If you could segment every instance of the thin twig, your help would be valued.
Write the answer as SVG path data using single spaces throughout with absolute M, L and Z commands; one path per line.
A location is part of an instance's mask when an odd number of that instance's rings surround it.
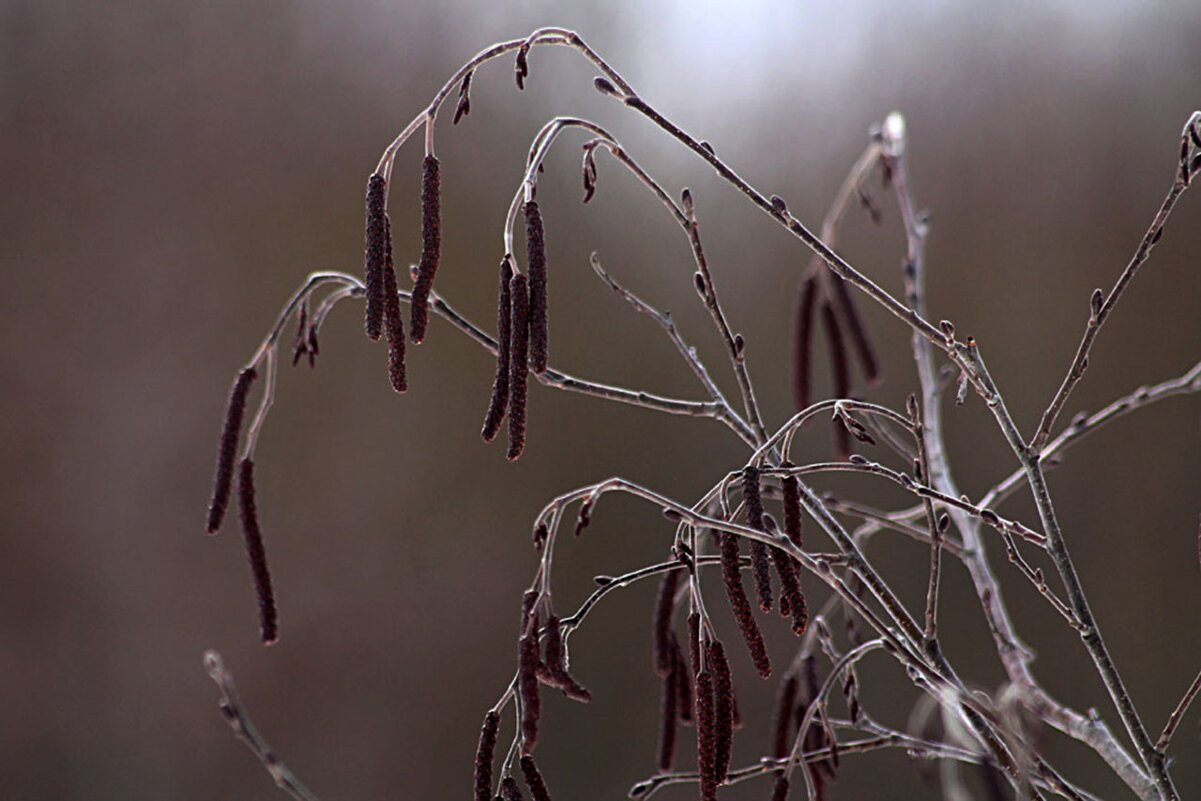
M 210 677 L 220 689 L 222 696 L 219 706 L 222 715 L 239 739 L 243 741 L 259 760 L 277 785 L 297 801 L 317 801 L 317 797 L 304 787 L 283 763 L 253 725 L 240 700 L 232 676 L 225 668 L 219 654 L 214 650 L 207 650 L 204 655 L 204 665 Z
M 1180 721 L 1196 696 L 1201 689 L 1201 672 L 1199 672 L 1190 685 L 1170 715 L 1160 736 L 1156 742 L 1156 749 L 1161 753 L 1165 753 L 1170 745 L 1173 736 Z

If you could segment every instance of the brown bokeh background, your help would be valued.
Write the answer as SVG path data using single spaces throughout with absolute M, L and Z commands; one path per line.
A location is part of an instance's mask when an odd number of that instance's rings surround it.
M 267 650 L 257 644 L 253 600 L 236 525 L 210 540 L 201 527 L 227 387 L 289 294 L 313 268 L 359 269 L 363 186 L 382 149 L 460 63 L 481 47 L 549 23 L 574 27 L 666 115 L 710 142 L 745 177 L 815 226 L 874 122 L 896 107 L 907 115 L 917 200 L 931 210 L 929 276 L 931 312 L 977 338 L 1019 424 L 1030 432 L 1075 350 L 1093 288 L 1113 284 L 1171 181 L 1181 124 L 1201 101 L 1201 10 L 1178 3 L 916 4 L 904 11 L 872 3 L 597 3 L 570 9 L 538 0 L 501 8 L 468 0 L 440 3 L 51 3 L 10 0 L 0 5 L 0 258 L 4 263 L 0 523 L 0 798 L 281 798 L 267 776 L 220 720 L 200 654 L 221 650 L 261 728 L 302 780 L 324 798 L 465 798 L 479 721 L 512 674 L 518 599 L 534 568 L 529 521 L 553 495 L 616 473 L 690 500 L 745 457 L 740 443 L 720 426 L 533 388 L 528 454 L 515 466 L 477 436 L 492 376 L 492 358 L 440 320 L 410 358 L 410 392 L 397 398 L 386 385 L 383 348 L 363 341 L 359 306 L 347 302 L 327 320 L 317 370 L 285 370 L 258 452 L 260 508 L 282 613 L 282 642 Z M 673 191 L 692 186 L 717 282 L 733 325 L 744 334 L 759 397 L 771 426 L 789 415 L 787 335 L 796 280 L 808 254 L 658 130 L 589 88 L 594 71 L 567 50 L 536 50 L 526 91 L 516 91 L 507 58 L 478 72 L 466 123 L 438 122 L 445 213 L 442 294 L 491 329 L 501 224 L 531 136 L 554 113 L 588 114 L 610 128 Z M 1195 537 L 1201 480 L 1197 398 L 1187 397 L 1124 420 L 1076 447 L 1051 479 L 1062 521 L 1099 621 L 1140 710 L 1156 732 L 1201 662 Z M 735 392 L 716 337 L 694 298 L 687 246 L 657 205 L 604 156 L 597 199 L 579 205 L 578 134 L 553 152 L 540 188 L 554 267 L 552 362 L 582 376 L 694 399 L 703 395 L 662 334 L 595 281 L 586 259 L 596 249 L 610 272 L 675 317 L 729 393 Z M 574 669 L 598 698 L 589 708 L 548 698 L 539 757 L 557 799 L 617 798 L 652 769 L 658 700 L 648 654 L 649 585 L 611 595 L 573 640 Z M 1063 417 L 1188 370 L 1201 351 L 1201 203 L 1186 195 L 1153 257 L 1100 337 L 1089 372 Z M 619 497 L 602 502 L 583 541 L 562 543 L 554 596 L 565 612 L 587 595 L 592 574 L 619 572 L 663 556 L 672 530 L 653 508 Z M 1056 697 L 1120 726 L 1077 639 L 992 548 L 1037 674 Z M 947 566 L 944 648 L 971 684 L 991 691 L 1003 679 L 961 567 Z M 947 414 L 959 484 L 976 497 L 1016 464 L 975 398 Z M 845 758 L 834 798 L 935 797 L 901 752 Z M 890 197 L 881 228 L 854 215 L 840 246 L 851 261 L 895 293 L 903 242 Z M 867 309 L 889 376 L 869 397 L 897 405 L 914 386 L 906 331 L 882 311 Z M 747 729 L 735 747 L 739 765 L 762 753 L 774 687 L 759 682 L 731 638 Z M 883 657 L 864 665 L 864 703 L 883 720 L 902 726 L 915 694 L 894 665 Z M 400 152 L 391 204 L 399 254 L 417 254 L 418 143 Z M 924 579 L 924 549 L 882 537 L 869 552 L 916 608 Z M 1045 747 L 1073 778 L 1106 797 L 1127 797 L 1098 759 L 1052 732 Z M 1201 792 L 1196 712 L 1177 735 L 1175 776 L 1185 797 Z M 893 489 L 860 480 L 815 483 L 883 505 L 907 502 Z M 799 441 L 815 459 L 829 450 L 823 425 Z M 1034 524 L 1033 506 L 1019 493 L 1001 511 Z M 768 635 L 783 665 L 791 636 L 774 623 Z M 729 797 L 765 797 L 761 780 L 729 792 Z M 662 798 L 693 798 L 693 789 L 669 788 Z

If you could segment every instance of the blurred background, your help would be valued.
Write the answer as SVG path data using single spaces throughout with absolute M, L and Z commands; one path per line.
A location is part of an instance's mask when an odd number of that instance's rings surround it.
M 1020 426 L 1031 432 L 1075 351 L 1093 288 L 1113 285 L 1172 181 L 1182 124 L 1201 101 L 1201 7 L 1171 2 L 947 3 L 608 2 L 434 3 L 77 3 L 0 2 L 0 256 L 10 291 L 1 297 L 0 798 L 282 798 L 264 771 L 222 722 L 200 656 L 220 649 L 257 723 L 290 767 L 322 798 L 466 798 L 479 723 L 513 674 L 518 601 L 536 566 L 528 529 L 552 496 L 614 474 L 689 501 L 745 459 L 745 447 L 722 426 L 532 387 L 527 454 L 515 465 L 479 437 L 494 360 L 440 319 L 409 357 L 409 393 L 396 397 L 386 382 L 385 348 L 364 341 L 359 305 L 347 301 L 327 319 L 316 369 L 285 369 L 257 454 L 260 514 L 281 611 L 282 641 L 263 649 L 236 519 L 215 539 L 202 532 L 216 444 L 230 381 L 310 269 L 361 270 L 363 189 L 381 151 L 455 69 L 480 48 L 551 23 L 574 28 L 669 118 L 704 140 L 762 192 L 782 195 L 798 218 L 816 227 L 872 126 L 894 108 L 907 115 L 914 193 L 930 214 L 930 314 L 977 338 Z M 645 120 L 592 90 L 593 69 L 558 47 L 533 52 L 526 91 L 516 90 L 508 57 L 478 71 L 466 121 L 436 127 L 444 190 L 442 295 L 491 331 L 502 221 L 532 135 L 553 114 L 583 114 L 610 128 L 671 192 L 691 186 L 718 289 L 747 356 L 769 427 L 790 415 L 788 330 L 805 250 Z M 1201 476 L 1197 398 L 1182 397 L 1121 421 L 1074 448 L 1050 479 L 1066 534 L 1107 641 L 1147 724 L 1156 733 L 1201 663 L 1201 585 L 1195 559 Z M 600 285 L 586 264 L 595 249 L 612 275 L 673 316 L 732 398 L 736 392 L 717 337 L 695 299 L 687 244 L 654 201 L 603 155 L 596 200 L 580 205 L 578 134 L 567 134 L 552 154 L 539 187 L 552 263 L 552 364 L 579 376 L 696 400 L 704 394 L 661 332 Z M 653 771 L 659 690 L 649 662 L 650 583 L 608 596 L 572 641 L 574 673 L 597 697 L 587 708 L 548 694 L 538 757 L 555 798 L 617 798 Z M 1201 352 L 1201 199 L 1186 194 L 1154 255 L 1099 338 L 1090 369 L 1062 418 L 1188 370 Z M 600 503 L 586 537 L 560 545 L 554 599 L 565 614 L 588 595 L 593 574 L 615 574 L 663 557 L 673 530 L 655 509 L 617 496 Z M 1121 728 L 1082 646 L 989 542 L 1021 634 L 1039 654 L 1034 671 L 1052 694 Z M 1004 679 L 962 567 L 947 563 L 943 648 L 972 686 L 994 691 Z M 977 498 L 1016 465 L 980 402 L 947 410 L 951 453 L 962 489 Z M 883 226 L 852 213 L 839 250 L 896 294 L 904 242 L 892 197 L 877 191 Z M 845 757 L 832 798 L 937 797 L 902 752 Z M 735 765 L 764 752 L 775 685 L 755 679 L 734 630 L 725 628 L 747 727 L 735 744 Z M 887 375 L 866 397 L 897 405 L 916 387 L 905 328 L 864 303 Z M 418 257 L 419 141 L 399 153 L 390 206 L 399 261 Z M 916 696 L 895 664 L 881 657 L 863 664 L 863 703 L 881 720 L 902 727 Z M 880 536 L 868 552 L 916 611 L 922 599 L 926 549 Z M 1130 796 L 1092 753 L 1050 732 L 1044 748 L 1065 773 L 1105 798 Z M 1182 795 L 1201 794 L 1196 710 L 1173 745 Z M 858 479 L 814 481 L 817 487 L 893 508 L 909 501 L 891 488 Z M 816 425 L 797 443 L 811 459 L 829 454 L 829 429 Z M 786 664 L 793 642 L 777 618 L 767 633 L 778 666 Z M 1034 525 L 1034 506 L 1019 492 L 1000 511 Z M 722 793 L 731 798 L 766 797 L 762 779 Z M 665 800 L 696 797 L 687 786 L 663 791 Z M 816 394 L 829 394 L 821 360 Z

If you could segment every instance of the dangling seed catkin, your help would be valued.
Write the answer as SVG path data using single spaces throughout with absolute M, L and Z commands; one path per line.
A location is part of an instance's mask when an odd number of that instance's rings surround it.
M 683 570 L 668 570 L 662 577 L 659 588 L 652 625 L 652 647 L 655 671 L 660 677 L 666 677 L 672 670 L 673 658 L 671 649 L 672 645 L 671 624 L 675 606 L 675 597 Z
M 678 684 L 680 670 L 672 669 L 663 678 L 661 700 L 661 716 L 656 765 L 660 772 L 669 772 L 673 766 L 679 719 L 678 706 L 680 695 Z
M 500 717 L 496 711 L 492 710 L 487 713 L 481 729 L 475 764 L 475 801 L 492 801 L 492 767 Z
M 382 175 L 375 173 L 369 177 L 366 199 L 365 253 L 365 267 L 364 280 L 366 300 L 365 327 L 366 335 L 373 341 L 378 340 L 381 334 L 384 312 L 384 268 L 387 246 L 386 197 L 386 184 Z
M 494 439 L 505 416 L 509 401 L 511 318 L 511 307 L 510 284 L 513 275 L 510 258 L 507 254 L 502 260 L 500 267 L 500 282 L 498 300 L 497 365 L 490 402 L 481 434 L 484 440 L 489 442 Z
M 247 457 L 241 461 L 239 477 L 239 508 L 247 555 L 252 574 L 259 611 L 261 639 L 264 644 L 272 644 L 278 640 L 278 629 L 277 612 L 260 529 L 258 523 L 255 503 L 254 462 Z
M 754 618 L 752 609 L 741 581 L 738 540 L 736 535 L 725 533 L 720 534 L 722 571 L 727 596 L 743 637 L 756 668 L 763 678 L 767 678 L 772 671 L 762 634 Z
M 731 674 L 722 643 L 715 639 L 708 643 L 709 662 L 714 675 L 714 771 L 715 781 L 720 784 L 725 781 L 728 773 L 732 747 L 732 732 L 733 690 Z
M 695 717 L 697 729 L 697 759 L 701 801 L 715 801 L 717 784 L 715 747 L 716 741 L 713 685 L 712 676 L 709 671 L 703 670 L 696 675 L 695 710 Z
M 793 391 L 795 411 L 800 412 L 810 405 L 811 395 L 810 382 L 811 374 L 813 313 L 816 297 L 816 276 L 811 276 L 803 282 L 798 298 L 793 343 L 794 356 Z
M 527 251 L 530 297 L 529 303 L 530 353 L 531 366 L 537 374 L 545 373 L 548 363 L 548 277 L 544 226 L 537 203 L 532 200 L 524 205 L 527 239 Z
M 390 232 L 390 223 L 385 213 L 387 240 L 383 287 L 384 297 L 384 322 L 385 334 L 389 347 L 389 377 L 392 388 L 399 393 L 405 392 L 407 387 L 405 364 L 405 337 L 403 321 L 400 310 L 397 281 L 394 268 L 392 246 Z
M 213 490 L 207 517 L 206 530 L 210 535 L 216 533 L 220 527 L 226 513 L 231 494 L 234 464 L 237 453 L 237 447 L 243 423 L 247 396 L 251 385 L 257 376 L 257 371 L 252 367 L 247 367 L 240 372 L 231 389 L 223 428 L 219 443 L 218 457 Z
M 529 323 L 528 318 L 529 297 L 526 276 L 518 273 L 513 276 L 510 283 L 511 305 L 511 331 L 510 354 L 508 430 L 509 446 L 507 457 L 511 462 L 519 458 L 524 448 L 525 438 L 528 368 Z
M 520 758 L 520 764 L 525 782 L 533 801 L 550 801 L 549 793 L 544 780 L 532 756 L 527 753 Z
M 753 580 L 760 609 L 765 612 L 770 612 L 773 604 L 773 596 L 770 575 L 770 563 L 767 546 L 758 540 L 751 540 L 750 546 Z M 743 492 L 749 526 L 759 531 L 765 531 L 764 516 L 761 498 L 760 477 L 758 467 L 749 464 L 743 471 Z
M 440 262 L 441 229 L 439 161 L 434 155 L 427 155 L 424 160 L 421 197 L 422 207 L 422 253 L 416 281 L 412 292 L 410 333 L 413 341 L 419 343 L 424 340 L 428 321 L 428 300 Z

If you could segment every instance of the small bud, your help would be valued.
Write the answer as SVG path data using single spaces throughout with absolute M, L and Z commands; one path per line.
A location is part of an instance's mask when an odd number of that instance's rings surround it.
M 1092 294 L 1090 300 L 1090 325 L 1095 325 L 1104 303 L 1104 293 L 1100 288 L 1096 288 Z
M 947 320 L 940 320 L 939 327 L 943 333 L 946 339 L 948 344 L 952 343 L 954 340 L 955 329 L 953 324 Z
M 520 91 L 524 89 L 524 80 L 528 75 L 528 60 L 529 46 L 527 42 L 521 46 L 516 54 L 515 63 L 515 77 L 517 85 Z
M 599 76 L 594 79 L 594 87 L 603 94 L 616 97 L 619 97 L 617 90 L 609 80 L 603 77 Z
M 715 155 L 715 151 L 712 145 L 707 141 L 702 141 L 698 144 L 711 155 Z
M 469 70 L 465 75 L 460 86 L 456 108 L 452 124 L 457 125 L 462 117 L 466 117 L 470 110 L 470 100 L 469 95 L 470 85 L 474 70 Z
M 691 192 L 686 186 L 682 191 L 681 197 L 685 217 L 692 218 L 694 211 L 694 204 Z
M 1149 244 L 1152 246 L 1156 245 L 1160 240 L 1162 236 L 1164 228 L 1161 225 L 1155 232 L 1152 237 Z
M 741 334 L 739 333 L 735 335 L 733 340 L 735 357 L 738 358 L 742 358 L 745 350 L 745 341 Z
M 706 283 L 703 274 L 697 271 L 694 275 L 694 286 L 699 296 L 703 299 L 707 298 Z
M 787 214 L 787 206 L 785 201 L 780 197 L 776 195 L 771 195 L 770 200 L 773 210 L 778 214 L 783 215 Z

